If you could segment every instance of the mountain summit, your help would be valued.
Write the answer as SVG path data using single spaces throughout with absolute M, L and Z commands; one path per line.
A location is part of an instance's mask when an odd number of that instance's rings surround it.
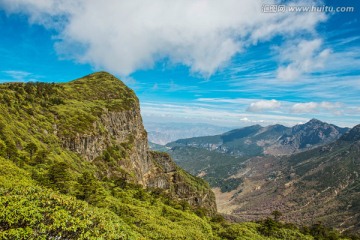
M 354 127 L 349 131 L 341 137 L 341 140 L 348 141 L 353 141 L 351 142 L 358 141 L 360 140 L 360 124 Z
M 328 143 L 332 142 L 336 140 L 349 129 L 347 128 L 341 128 L 337 126 L 323 122 L 319 120 L 315 119 L 311 119 L 310 121 L 304 124 L 300 124 L 293 127 L 288 132 L 281 136 L 279 140 L 273 148 L 275 150 L 280 150 L 285 152 L 283 153 L 292 153 L 315 147 L 319 145 Z
M 324 124 L 324 122 L 315 118 L 313 118 L 306 123 L 308 124 Z

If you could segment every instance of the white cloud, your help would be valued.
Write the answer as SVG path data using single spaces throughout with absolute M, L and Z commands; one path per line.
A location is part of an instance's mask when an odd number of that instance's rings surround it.
M 318 109 L 318 103 L 312 102 L 308 102 L 306 103 L 297 103 L 292 106 L 291 111 L 294 113 L 315 113 Z
M 334 102 L 308 102 L 304 103 L 298 103 L 294 104 L 291 108 L 291 112 L 294 113 L 318 113 L 322 111 L 325 111 L 330 112 L 334 115 L 342 115 L 342 111 L 341 110 L 342 104 L 337 102 L 333 103 Z
M 240 121 L 249 122 L 250 121 L 249 118 L 245 117 L 241 118 L 240 117 Z
M 325 63 L 331 52 L 331 50 L 327 48 L 325 50 L 322 46 L 323 43 L 321 39 L 315 39 L 311 40 L 303 40 L 294 46 L 290 46 L 281 48 L 280 52 L 281 60 L 284 64 L 278 68 L 277 75 L 278 79 L 290 81 L 300 78 L 304 73 L 310 73 L 315 70 L 323 68 Z
M 353 126 L 359 122 L 360 107 L 351 107 L 341 103 L 331 102 L 313 102 L 301 103 L 281 102 L 281 111 L 274 113 L 266 113 L 246 112 L 240 109 L 234 112 L 234 106 L 220 105 L 216 104 L 212 105 L 194 104 L 164 103 L 161 104 L 153 102 L 142 102 L 141 107 L 142 115 L 145 121 L 162 122 L 180 122 L 203 123 L 215 124 L 223 126 L 243 126 L 247 125 L 260 124 L 264 126 L 275 124 L 293 125 L 306 122 L 311 118 L 315 117 L 324 121 L 332 123 L 341 126 Z M 330 110 L 326 110 L 324 106 L 330 106 L 331 104 L 335 107 Z M 344 112 L 340 118 L 336 112 L 340 111 Z M 296 109 L 299 112 L 291 112 Z M 350 119 L 347 114 L 351 115 Z M 312 109 L 313 112 L 307 110 Z
M 261 100 L 250 104 L 250 105 L 247 109 L 247 111 L 252 112 L 261 112 L 266 111 L 279 109 L 281 107 L 281 103 L 278 101 L 273 99 L 271 100 Z
M 327 109 L 325 110 L 330 110 L 337 109 L 342 107 L 342 104 L 338 102 L 332 103 L 334 102 L 323 102 L 319 103 L 320 108 Z
M 344 103 L 338 102 L 331 102 L 327 101 L 317 102 L 306 102 L 296 103 L 288 101 L 279 101 L 274 99 L 270 100 L 259 99 L 243 98 L 198 98 L 197 101 L 201 103 L 206 103 L 200 106 L 210 107 L 215 109 L 220 106 L 227 109 L 246 109 L 247 112 L 256 113 L 260 113 L 265 112 L 268 114 L 274 113 L 279 114 L 309 114 L 324 115 L 341 116 L 348 113 L 354 114 L 357 112 L 355 108 L 350 105 Z M 197 103 L 198 107 L 201 104 Z M 239 119 L 242 121 L 245 119 Z
M 253 100 L 254 99 L 244 98 L 197 98 L 196 100 L 200 102 L 215 103 L 221 103 L 238 104 L 244 104 L 248 103 L 248 102 Z
M 235 0 L 214 1 L 196 0 L 158 0 L 148 1 L 134 0 L 130 1 L 110 0 L 105 1 L 93 0 L 0 0 L 0 4 L 10 13 L 24 13 L 28 15 L 31 22 L 41 24 L 48 28 L 55 28 L 58 32 L 56 48 L 60 55 L 82 62 L 92 64 L 95 68 L 104 69 L 122 75 L 128 75 L 139 69 L 152 68 L 160 59 L 167 59 L 171 62 L 183 64 L 189 67 L 191 71 L 208 76 L 227 64 L 235 54 L 240 54 L 248 47 L 260 41 L 266 41 L 277 35 L 295 36 L 303 32 L 313 33 L 317 24 L 326 18 L 325 14 L 319 13 L 297 13 L 267 14 L 261 12 L 262 1 L 245 0 L 241 1 Z M 269 5 L 276 1 L 268 0 Z
M 27 82 L 31 81 L 34 82 L 38 81 L 39 76 L 33 74 L 29 72 L 17 70 L 8 70 L 4 71 L 0 71 L 5 74 L 6 78 L 7 79 L 1 79 L 0 82 Z
M 267 121 L 260 119 L 259 121 L 258 119 L 256 120 L 249 119 L 248 117 L 245 117 L 238 119 L 242 122 L 254 124 L 264 123 Z
M 4 71 L 2 72 L 6 74 L 10 77 L 15 81 L 24 81 L 24 79 L 25 79 L 30 75 L 32 74 L 30 73 L 25 71 L 11 70 L 6 70 L 8 71 Z

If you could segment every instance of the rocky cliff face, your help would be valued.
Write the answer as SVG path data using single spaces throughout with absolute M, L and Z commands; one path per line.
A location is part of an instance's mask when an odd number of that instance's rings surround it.
M 113 166 L 105 169 L 107 177 L 118 175 L 126 176 L 127 180 L 143 185 L 144 187 L 159 188 L 164 189 L 166 192 L 179 200 L 185 200 L 194 206 L 207 208 L 210 213 L 216 212 L 215 196 L 205 182 L 188 174 L 176 166 L 176 165 L 167 154 L 151 152 L 148 147 L 147 134 L 143 126 L 138 100 L 133 92 L 127 98 L 134 99 L 134 101 L 124 101 L 129 103 L 125 106 L 109 107 L 100 105 L 101 109 L 96 110 L 97 117 L 87 123 L 86 131 L 82 131 L 76 132 L 70 135 L 64 133 L 65 131 L 58 130 L 63 123 L 60 120 L 54 123 L 54 128 L 64 147 L 79 154 L 88 161 L 99 162 L 104 163 L 103 159 L 114 158 L 116 167 Z M 90 84 L 94 88 L 93 91 L 97 91 L 96 83 L 101 84 L 107 81 L 111 81 L 115 85 L 123 85 L 119 80 L 107 73 L 102 72 L 93 74 L 78 80 L 73 81 L 70 85 L 75 85 L 79 91 Z M 107 95 L 110 95 L 111 100 L 122 98 L 125 93 L 127 94 L 131 89 L 124 89 L 124 93 L 117 93 L 111 94 L 111 89 L 108 89 Z M 97 103 L 100 97 L 93 97 L 90 104 Z M 118 154 L 115 156 L 111 156 L 115 149 Z M 68 98 L 74 97 L 68 94 Z M 75 100 L 85 100 L 76 98 Z M 121 167 L 121 172 L 117 167 Z M 80 95 L 81 98 L 85 93 Z
M 174 197 L 180 200 L 186 200 L 191 205 L 205 208 L 211 212 L 209 213 L 214 213 L 216 210 L 215 195 L 208 187 L 207 183 L 201 179 L 193 176 L 187 173 L 176 165 L 167 153 L 155 152 L 150 151 L 148 155 L 155 167 L 151 168 L 149 172 L 145 176 L 145 181 L 147 186 L 153 188 L 159 188 L 164 189 Z
M 91 133 L 86 133 L 82 134 L 78 133 L 74 136 L 68 137 L 61 137 L 64 147 L 79 154 L 89 161 L 92 161 L 103 154 L 106 150 L 114 145 L 127 144 L 132 146 L 127 157 L 130 164 L 125 165 L 126 168 L 133 168 L 130 170 L 136 174 L 136 179 L 139 184 L 144 184 L 143 177 L 145 173 L 149 171 L 151 167 L 151 163 L 147 161 L 148 155 L 147 153 L 148 149 L 146 132 L 142 125 L 139 109 L 118 112 L 114 112 L 104 109 L 104 113 L 92 124 L 92 129 Z

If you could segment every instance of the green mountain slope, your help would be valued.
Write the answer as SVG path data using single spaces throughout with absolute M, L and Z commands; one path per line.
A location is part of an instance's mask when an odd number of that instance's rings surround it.
M 54 239 L 59 237 L 72 239 L 79 238 L 85 239 L 94 238 L 112 239 L 129 237 L 134 239 L 141 236 L 131 229 L 132 228 L 113 212 L 106 209 L 102 209 L 92 206 L 85 202 L 77 199 L 71 196 L 66 196 L 50 189 L 39 186 L 32 178 L 28 172 L 18 168 L 13 162 L 0 157 L 0 239 Z
M 185 205 L 174 202 L 156 192 L 145 191 L 141 188 L 129 185 L 125 187 L 114 189 L 116 194 L 105 193 L 101 204 L 90 203 L 42 186 L 32 179 L 30 174 L 16 166 L 13 162 L 0 157 L 0 239 L 197 239 L 238 239 L 268 240 L 285 239 L 314 239 L 310 231 L 296 228 L 295 226 L 279 223 L 270 219 L 259 223 L 228 223 L 218 216 L 211 219 L 206 217 L 199 217 Z M 337 236 L 337 233 L 321 228 L 330 236 Z
M 58 168 L 66 168 L 71 176 L 56 184 L 59 190 L 73 194 L 76 190 L 74 186 L 76 180 L 84 170 L 89 171 L 99 179 L 117 182 L 121 181 L 142 185 L 146 187 L 159 187 L 178 200 L 185 199 L 192 205 L 196 207 L 205 207 L 211 212 L 215 212 L 216 208 L 213 195 L 203 180 L 196 178 L 192 178 L 186 173 L 179 170 L 168 156 L 154 154 L 148 149 L 147 136 L 142 124 L 138 100 L 133 91 L 128 88 L 120 81 L 108 73 L 100 72 L 65 84 L 23 83 L 4 84 L 0 86 L 1 95 L 0 136 L 0 149 L 3 148 L 3 156 L 12 159 L 33 172 L 33 177 L 47 186 L 58 179 L 48 179 L 49 172 L 54 171 Z M 174 177 L 178 181 L 171 181 Z M 169 165 L 170 169 L 164 170 Z
M 131 229 L 125 236 L 147 236 L 151 238 L 177 236 L 198 236 L 200 240 L 211 236 L 211 229 L 205 221 L 195 215 L 192 211 L 198 211 L 202 214 L 214 214 L 215 206 L 213 195 L 204 181 L 188 174 L 173 163 L 168 155 L 149 151 L 147 147 L 146 133 L 142 126 L 138 100 L 133 92 L 120 81 L 108 73 L 101 72 L 64 84 L 26 83 L 12 83 L 0 85 L 0 156 L 5 165 L 14 170 L 15 177 L 23 176 L 13 181 L 4 169 L 2 178 L 10 180 L 3 188 L 5 195 L 3 208 L 9 205 L 6 201 L 14 199 L 23 199 L 25 206 L 21 207 L 23 211 L 38 211 L 37 206 L 48 214 L 50 219 L 41 219 L 37 222 L 12 223 L 13 219 L 3 214 L 4 219 L 0 221 L 5 234 L 21 234 L 18 232 L 31 230 L 30 236 L 50 235 L 74 238 L 73 233 L 63 233 L 68 225 L 77 234 L 83 234 L 95 224 L 101 225 L 105 223 L 107 218 L 115 218 L 114 222 L 124 223 L 125 229 Z M 47 204 L 46 199 L 54 194 L 66 205 L 59 204 L 59 213 L 74 219 L 74 223 L 84 221 L 84 230 L 78 230 L 67 221 L 61 222 L 61 215 L 52 216 L 52 203 Z M 72 205 L 84 206 L 83 216 L 76 218 L 76 209 Z M 85 217 L 93 211 L 100 214 L 94 216 L 94 224 Z M 109 226 L 118 234 L 119 226 Z M 24 189 L 34 189 L 34 196 Z M 52 227 L 42 229 L 43 225 L 48 223 Z M 61 230 L 48 230 L 58 225 Z M 193 221 L 198 223 L 193 227 L 189 225 Z M 150 189 L 145 192 L 144 187 Z

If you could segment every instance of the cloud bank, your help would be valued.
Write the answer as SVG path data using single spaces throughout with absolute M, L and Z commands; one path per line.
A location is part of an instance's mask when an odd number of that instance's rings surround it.
M 0 0 L 0 7 L 4 9 L 9 13 L 22 13 L 28 16 L 31 23 L 39 24 L 56 31 L 56 50 L 63 57 L 70 58 L 82 63 L 88 63 L 98 69 L 104 69 L 125 76 L 130 74 L 139 69 L 146 69 L 154 67 L 156 63 L 162 60 L 168 61 L 172 64 L 181 64 L 189 67 L 190 71 L 207 77 L 228 64 L 234 56 L 257 44 L 258 42 L 271 40 L 275 36 L 297 36 L 301 33 L 314 33 L 318 23 L 325 20 L 326 16 L 320 13 L 296 13 L 268 14 L 260 12 L 262 1 L 245 0 L 241 1 L 235 0 L 214 1 L 196 0 L 176 0 L 172 1 L 164 0 L 142 1 L 109 0 L 105 1 L 91 0 Z M 304 72 L 310 71 L 311 60 L 309 66 L 301 65 L 290 56 L 290 64 L 279 69 L 279 78 L 289 79 Z M 304 42 L 305 47 L 312 44 L 316 46 L 317 42 Z M 308 55 L 304 52 L 304 60 L 308 59 Z M 269 5 L 275 1 L 268 0 Z
M 321 69 L 324 65 L 331 52 L 330 48 L 322 49 L 322 40 L 318 38 L 311 40 L 303 40 L 294 46 L 288 46 L 281 48 L 280 53 L 281 61 L 287 63 L 279 67 L 277 72 L 277 76 L 279 79 L 289 81 L 297 79 L 303 75 L 303 74 L 311 72 L 315 70 Z
M 278 101 L 273 99 L 271 100 L 261 100 L 250 104 L 250 105 L 247 109 L 247 111 L 252 112 L 262 112 L 266 111 L 279 109 L 281 107 L 281 103 Z
M 321 111 L 326 111 L 331 112 L 335 115 L 342 115 L 340 107 L 341 108 L 343 107 L 341 103 L 335 102 L 307 102 L 305 103 L 298 103 L 294 104 L 291 108 L 291 112 L 299 114 L 304 113 L 318 113 Z

